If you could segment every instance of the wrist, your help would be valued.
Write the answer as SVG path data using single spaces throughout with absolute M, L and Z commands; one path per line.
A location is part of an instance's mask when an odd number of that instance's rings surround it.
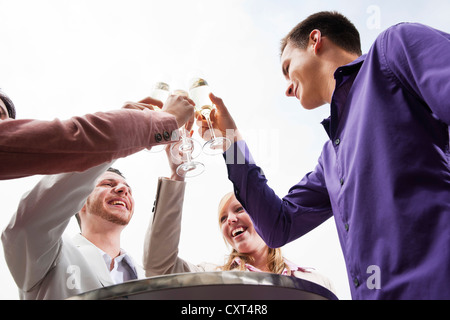
M 171 176 L 170 175 L 170 180 L 179 181 L 184 182 L 185 180 L 185 178 L 180 176 L 174 172 L 173 172 Z
M 234 142 L 238 142 L 237 141 L 243 140 L 243 137 L 237 128 L 235 131 L 234 140 Z
M 181 124 L 180 126 L 179 119 L 178 120 L 177 115 L 169 110 L 165 110 L 161 112 L 167 113 L 166 114 L 171 116 L 175 120 L 177 128 L 183 127 L 182 126 Z
M 238 141 L 243 140 L 243 137 L 238 129 L 237 128 L 235 129 L 227 129 L 225 133 L 223 133 L 225 137 L 226 137 L 232 141 L 230 142 L 234 142 L 233 143 Z

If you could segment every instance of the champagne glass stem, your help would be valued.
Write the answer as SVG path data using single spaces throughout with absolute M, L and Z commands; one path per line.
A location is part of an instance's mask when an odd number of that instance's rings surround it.
M 177 155 L 182 154 L 181 158 L 182 162 L 177 168 L 176 172 L 179 176 L 184 177 L 192 177 L 196 176 L 200 174 L 204 171 L 205 167 L 202 163 L 193 161 L 194 155 L 193 157 L 194 147 L 194 140 L 188 136 L 188 131 L 184 128 L 180 129 L 181 133 L 181 144 L 175 144 L 171 147 L 175 148 Z
M 184 127 L 182 130 L 182 148 L 188 144 L 187 137 L 186 129 Z M 191 150 L 183 150 L 183 152 L 186 156 L 186 161 L 187 163 L 191 163 L 192 161 L 191 154 Z
M 206 109 L 204 110 L 202 110 L 201 114 L 204 116 L 207 122 L 209 130 L 210 130 L 211 138 L 212 141 L 214 141 L 216 140 L 216 136 L 210 119 L 210 115 L 211 111 Z

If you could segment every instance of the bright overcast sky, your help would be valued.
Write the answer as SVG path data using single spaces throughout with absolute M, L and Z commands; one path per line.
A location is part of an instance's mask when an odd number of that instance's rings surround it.
M 214 93 L 223 98 L 247 140 L 257 162 L 264 170 L 272 188 L 281 197 L 307 173 L 313 169 L 327 137 L 320 123 L 330 113 L 327 105 L 314 111 L 305 111 L 295 99 L 284 96 L 285 84 L 279 61 L 279 42 L 298 22 L 317 11 L 336 10 L 347 16 L 360 30 L 364 52 L 368 51 L 376 36 L 391 25 L 404 21 L 420 22 L 450 33 L 450 2 L 446 0 L 410 1 L 344 0 L 340 1 L 266 0 L 126 0 L 0 0 L 0 86 L 15 102 L 18 118 L 31 118 L 49 120 L 56 118 L 65 119 L 75 115 L 118 109 L 127 101 L 139 100 L 149 95 L 153 82 L 161 80 L 171 81 L 172 87 L 185 87 L 186 80 L 196 73 L 201 73 L 209 82 Z M 208 262 L 222 263 L 229 250 L 224 244 L 217 223 L 217 206 L 221 197 L 232 189 L 222 157 L 201 155 L 198 160 L 205 163 L 207 171 L 201 176 L 188 180 L 184 209 L 180 256 L 193 263 Z M 136 198 L 136 211 L 132 221 L 122 235 L 122 247 L 137 260 L 141 262 L 143 237 L 150 218 L 158 177 L 169 175 L 165 153 L 141 152 L 115 163 L 127 177 Z M 350 299 L 349 285 L 333 218 L 320 227 L 283 248 L 286 258 L 302 266 L 313 267 L 333 280 L 339 299 Z M 0 230 L 6 226 L 17 207 L 20 197 L 38 181 L 40 176 L 0 182 L 3 198 L 0 219 Z M 0 248 L 0 299 L 18 299 L 17 290 Z M 66 233 L 73 234 L 78 231 L 75 223 L 71 223 Z

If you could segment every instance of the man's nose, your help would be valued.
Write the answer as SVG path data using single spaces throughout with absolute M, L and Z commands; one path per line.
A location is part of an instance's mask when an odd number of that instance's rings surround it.
M 289 97 L 293 97 L 294 95 L 294 87 L 292 81 L 290 81 L 289 80 L 288 85 L 285 95 Z
M 129 190 L 128 191 L 128 186 L 127 186 L 124 184 L 119 184 L 115 187 L 114 191 L 117 193 L 122 194 L 128 194 Z

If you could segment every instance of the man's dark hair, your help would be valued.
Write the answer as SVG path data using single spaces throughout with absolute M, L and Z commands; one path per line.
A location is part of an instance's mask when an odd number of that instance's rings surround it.
M 124 175 L 117 169 L 110 167 L 107 170 L 107 172 L 110 172 L 115 173 L 119 175 L 123 178 L 126 179 Z
M 121 176 L 122 178 L 126 179 L 124 175 L 117 169 L 110 167 L 105 171 L 110 172 L 112 172 L 117 174 Z M 77 221 L 80 228 L 81 231 L 81 220 L 78 212 L 77 214 L 76 212 L 75 216 Z
M 324 11 L 313 14 L 301 22 L 295 27 L 291 31 L 281 42 L 281 52 L 282 54 L 288 43 L 291 43 L 300 49 L 306 49 L 309 41 L 309 37 L 312 31 L 316 29 L 320 31 L 322 36 L 326 37 L 336 45 L 350 53 L 357 54 L 358 56 L 362 55 L 361 47 L 360 36 L 358 31 L 351 21 L 341 14 L 337 12 Z

